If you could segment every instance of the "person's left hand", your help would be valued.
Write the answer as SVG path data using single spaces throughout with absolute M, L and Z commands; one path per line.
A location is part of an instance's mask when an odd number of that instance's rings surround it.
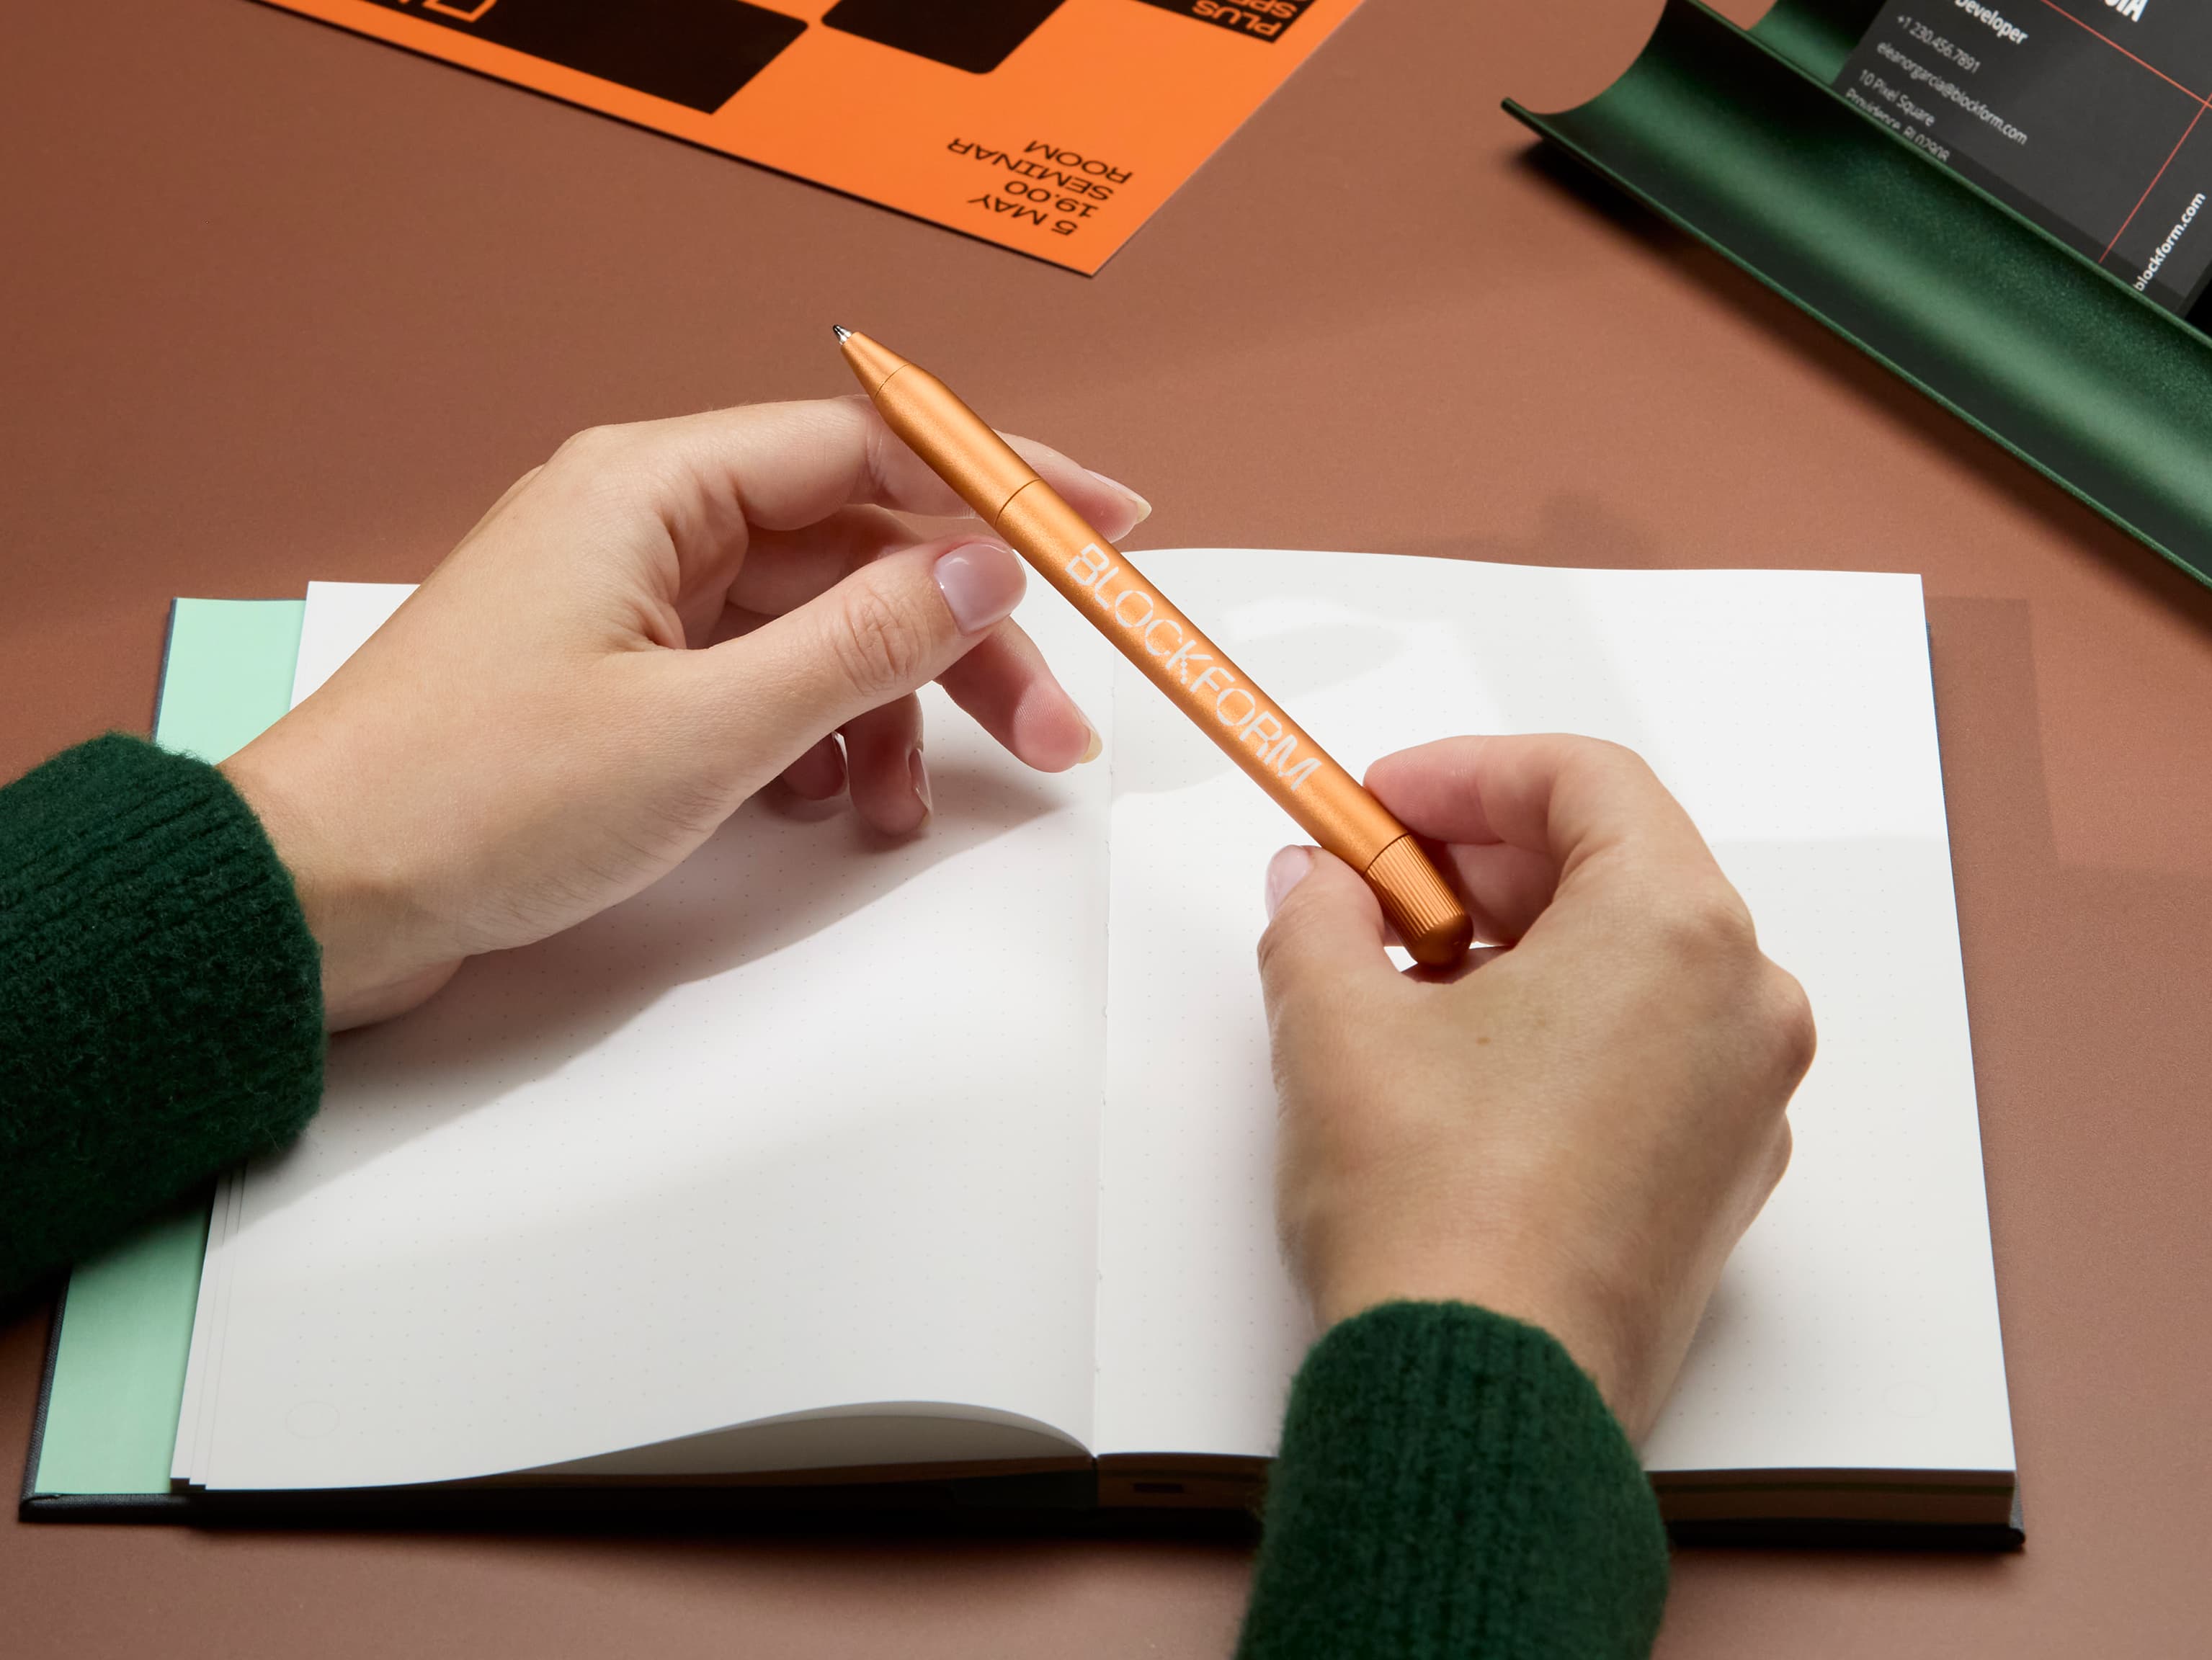
M 640 891 L 696 848 L 744 800 L 781 775 L 799 794 L 822 800 L 848 788 L 854 809 L 884 832 L 908 834 L 925 822 L 931 806 L 916 689 L 931 678 L 1022 761 L 1059 771 L 1096 752 L 1097 737 L 1010 615 L 1025 587 L 1020 562 L 997 539 L 975 532 L 921 540 L 888 508 L 936 516 L 965 511 L 953 493 L 887 429 L 863 398 L 739 408 L 580 434 L 512 487 L 383 628 L 318 691 L 224 765 L 291 872 L 322 954 L 326 1024 L 335 1029 L 397 1014 L 432 994 L 468 956 L 540 939 Z M 1031 465 L 1109 539 L 1124 534 L 1150 511 L 1141 497 L 1038 445 L 1012 439 Z

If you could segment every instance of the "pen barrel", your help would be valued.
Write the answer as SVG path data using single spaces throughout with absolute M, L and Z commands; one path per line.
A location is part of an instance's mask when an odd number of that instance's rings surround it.
M 1206 635 L 1046 483 L 1038 479 L 1018 492 L 998 514 L 996 528 L 1048 581 L 1091 619 L 1133 666 L 1165 694 L 1322 847 L 1361 873 L 1408 832 Z
M 1165 694 L 1319 844 L 1362 875 L 1408 952 L 1421 964 L 1441 966 L 1458 960 L 1472 939 L 1473 927 L 1464 906 L 1412 835 L 941 381 L 861 334 L 841 331 L 844 356 L 889 427 Z
M 987 521 L 994 524 L 1006 502 L 1024 488 L 1039 482 L 1038 476 L 999 435 L 936 377 L 910 363 L 893 359 L 898 366 L 872 385 L 867 372 L 856 365 L 871 398 L 890 429 Z

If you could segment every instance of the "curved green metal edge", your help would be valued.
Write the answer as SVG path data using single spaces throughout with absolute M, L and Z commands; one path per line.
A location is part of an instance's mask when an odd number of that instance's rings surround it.
M 1831 82 L 1876 17 L 1892 0 L 1778 0 L 1749 32 L 1823 83 Z
M 1875 9 L 1864 0 L 1785 0 L 1750 33 L 1692 0 L 1670 0 L 1645 51 L 1614 85 L 1580 108 L 1545 117 L 1508 100 L 1509 113 L 1761 282 L 2197 580 L 2212 586 L 2212 341 L 1988 194 L 1853 109 L 1826 83 Z

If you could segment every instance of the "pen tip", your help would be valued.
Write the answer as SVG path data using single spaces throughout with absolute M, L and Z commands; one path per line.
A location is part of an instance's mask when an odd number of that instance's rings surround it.
M 833 324 L 833 332 L 839 344 L 842 344 L 854 331 L 842 325 Z

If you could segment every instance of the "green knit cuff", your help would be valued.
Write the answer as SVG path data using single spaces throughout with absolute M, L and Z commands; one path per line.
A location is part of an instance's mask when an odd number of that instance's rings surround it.
M 110 1241 L 132 1222 L 231 1162 L 277 1147 L 298 1132 L 320 1098 L 323 1048 L 319 954 L 289 879 L 253 812 L 216 769 L 118 733 L 70 749 L 0 791 L 0 1297 Z
M 1462 1304 L 1404 1304 L 1376 1308 L 1328 1331 L 1308 1356 L 1294 1387 L 1268 1493 L 1265 1532 L 1240 1651 L 1245 1660 L 1376 1659 L 1599 1660 L 1647 1655 L 1658 1629 L 1668 1578 L 1667 1542 L 1654 1499 L 1632 1449 L 1590 1381 L 1548 1333 Z

